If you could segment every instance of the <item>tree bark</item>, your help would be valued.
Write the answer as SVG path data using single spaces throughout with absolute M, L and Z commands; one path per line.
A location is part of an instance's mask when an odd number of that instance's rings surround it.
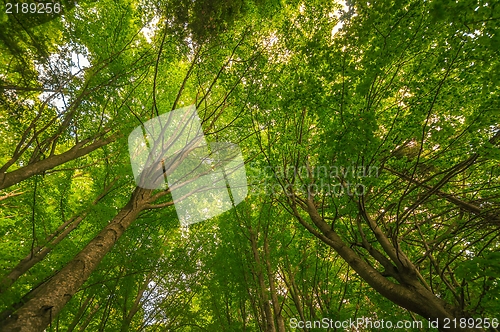
M 34 293 L 30 300 L 3 322 L 0 325 L 2 332 L 25 332 L 42 331 L 46 328 L 83 284 L 105 256 L 113 247 L 116 242 L 137 217 L 142 210 L 148 206 L 151 190 L 144 189 L 137 187 L 126 205 L 106 227 L 60 271 Z
M 390 250 L 390 248 L 384 248 L 390 256 L 396 254 L 398 260 L 402 261 L 400 266 L 392 272 L 401 283 L 395 283 L 388 279 L 364 260 L 342 240 L 338 234 L 326 223 L 318 212 L 311 196 L 306 201 L 305 209 L 311 219 L 316 226 L 319 232 L 306 222 L 297 211 L 296 205 L 292 204 L 292 208 L 296 217 L 311 233 L 330 246 L 374 289 L 386 298 L 398 305 L 413 312 L 418 314 L 427 319 L 438 320 L 439 329 L 443 331 L 444 319 L 463 318 L 460 311 L 436 296 L 427 288 L 423 285 L 413 270 L 405 256 L 400 256 Z M 482 329 L 458 329 L 455 331 L 482 331 Z M 382 241 L 382 247 L 384 247 L 384 241 Z M 377 235 L 377 240 L 380 240 Z
M 48 170 L 72 160 L 76 159 L 110 143 L 116 139 L 113 135 L 107 138 L 96 140 L 91 145 L 83 146 L 89 141 L 83 141 L 77 144 L 69 150 L 57 155 L 52 155 L 44 159 L 27 165 L 11 172 L 0 174 L 0 190 L 7 188 L 22 181 L 27 179 L 33 175 L 40 174 Z

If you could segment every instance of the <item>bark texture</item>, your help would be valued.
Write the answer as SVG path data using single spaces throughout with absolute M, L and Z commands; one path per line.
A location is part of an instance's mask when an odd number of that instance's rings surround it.
M 83 284 L 105 256 L 149 202 L 151 191 L 137 187 L 128 203 L 104 229 L 62 269 L 42 286 L 34 292 L 33 296 L 18 310 L 3 322 L 0 322 L 0 330 L 4 332 L 25 332 L 42 331 L 46 328 Z
M 369 264 L 345 243 L 342 239 L 320 215 L 311 197 L 306 202 L 305 209 L 317 229 L 314 228 L 303 219 L 296 206 L 292 206 L 296 218 L 314 235 L 333 248 L 370 286 L 386 298 L 398 305 L 420 315 L 425 318 L 439 321 L 440 330 L 445 331 L 442 327 L 445 319 L 462 318 L 464 314 L 446 302 L 439 298 L 423 283 L 413 263 L 398 249 L 394 248 L 382 232 L 366 214 L 368 220 L 378 241 L 383 247 L 385 255 L 372 248 L 371 254 L 379 260 L 386 269 L 385 273 L 396 279 L 398 283 L 393 282 Z M 482 331 L 482 329 L 470 329 L 456 329 L 456 331 Z
M 104 139 L 100 139 L 86 146 L 83 146 L 89 141 L 82 141 L 66 152 L 56 155 L 51 155 L 45 159 L 32 163 L 11 172 L 0 174 L 0 190 L 7 188 L 15 184 L 27 179 L 33 175 L 40 174 L 48 170 L 72 160 L 76 159 L 112 142 L 116 138 L 112 137 Z

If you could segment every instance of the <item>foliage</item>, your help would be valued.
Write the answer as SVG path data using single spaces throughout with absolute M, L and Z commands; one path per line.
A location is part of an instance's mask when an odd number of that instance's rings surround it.
M 0 326 L 54 278 L 133 202 L 135 185 L 127 147 L 127 135 L 143 122 L 176 108 L 195 104 L 208 140 L 236 142 L 245 157 L 249 194 L 245 201 L 218 217 L 180 229 L 169 191 L 156 190 L 128 228 L 58 314 L 53 316 L 48 331 L 288 331 L 292 317 L 306 322 L 328 318 L 338 322 L 358 318 L 425 321 L 432 305 L 454 318 L 493 318 L 500 312 L 499 263 L 500 200 L 499 22 L 499 5 L 477 1 L 349 1 L 344 5 L 329 0 L 300 1 L 106 1 L 61 2 L 65 10 L 60 16 L 0 15 L 0 138 Z M 9 277 L 24 259 L 31 260 L 45 249 L 47 255 L 13 280 Z M 39 166 L 79 148 L 81 153 L 48 167 Z

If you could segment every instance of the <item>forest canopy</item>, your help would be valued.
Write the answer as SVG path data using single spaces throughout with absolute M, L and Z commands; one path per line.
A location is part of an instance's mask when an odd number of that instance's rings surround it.
M 16 1 L 3 0 L 0 21 L 0 331 L 375 331 L 499 331 L 500 315 L 500 4 L 478 0 L 449 1 L 385 0 L 377 1 L 191 0 Z

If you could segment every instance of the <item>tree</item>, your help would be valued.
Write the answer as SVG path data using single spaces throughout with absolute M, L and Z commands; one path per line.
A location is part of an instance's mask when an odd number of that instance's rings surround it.
M 496 197 L 496 189 L 488 185 L 488 177 L 482 178 L 480 168 L 491 169 L 497 157 L 481 155 L 480 150 L 498 151 L 498 129 L 492 107 L 497 102 L 487 98 L 482 100 L 472 94 L 471 90 L 480 91 L 491 84 L 486 77 L 480 84 L 474 64 L 467 69 L 463 67 L 477 46 L 476 39 L 457 29 L 432 30 L 422 13 L 423 8 L 414 3 L 394 5 L 391 17 L 387 17 L 386 3 L 369 6 L 353 3 L 358 16 L 350 22 L 342 37 L 333 41 L 333 50 L 325 52 L 329 29 L 319 29 L 311 19 L 300 21 L 317 27 L 304 43 L 296 48 L 290 63 L 306 59 L 315 72 L 289 63 L 281 68 L 280 75 L 289 67 L 294 68 L 285 74 L 286 87 L 278 85 L 274 90 L 281 93 L 286 89 L 299 98 L 284 98 L 271 104 L 256 101 L 260 108 L 272 108 L 273 112 L 265 115 L 255 122 L 267 124 L 274 121 L 278 126 L 266 126 L 266 132 L 258 134 L 260 147 L 283 192 L 282 202 L 302 225 L 323 242 L 330 246 L 375 290 L 396 304 L 428 319 L 439 319 L 441 329 L 446 319 L 467 318 L 484 313 L 480 298 L 470 297 L 463 292 L 472 280 L 458 278 L 453 271 L 466 262 L 466 252 L 473 256 L 480 254 L 487 248 L 478 244 L 481 238 L 496 244 L 496 209 L 485 211 L 474 210 L 465 197 L 469 196 L 467 188 L 483 182 L 480 197 Z M 397 156 L 402 146 L 412 147 L 414 151 Z M 269 73 L 268 89 L 272 89 L 276 78 Z M 486 51 L 480 61 L 490 60 L 493 53 Z M 290 33 L 279 37 L 287 40 L 295 37 Z M 288 128 L 296 128 L 289 135 L 283 135 Z M 372 26 L 375 33 L 368 33 L 367 26 Z M 297 110 L 285 120 L 290 109 Z M 476 143 L 470 148 L 473 135 Z M 329 92 L 327 83 L 334 86 Z M 478 112 L 489 114 L 477 117 Z M 478 29 L 477 34 L 488 33 Z M 462 87 L 464 81 L 471 83 Z
M 493 318 L 499 310 L 498 264 L 499 198 L 498 57 L 498 5 L 469 0 L 458 3 L 405 1 L 349 2 L 344 6 L 329 0 L 302 2 L 223 1 L 151 2 L 117 1 L 83 2 L 67 7 L 61 17 L 1 16 L 0 25 L 7 27 L 0 40 L 3 57 L 0 61 L 0 136 L 0 236 L 0 325 L 2 330 L 195 331 L 285 331 L 292 328 L 311 332 L 324 317 L 335 322 L 360 319 L 365 323 L 356 330 L 371 330 L 367 323 L 382 319 L 393 322 L 405 320 L 415 332 L 436 321 L 441 331 L 456 318 L 456 330 L 488 330 L 484 318 Z M 247 199 L 220 216 L 180 229 L 169 187 L 149 190 L 136 185 L 127 146 L 130 132 L 170 110 L 195 104 L 208 142 L 227 141 L 239 144 L 245 160 L 249 191 Z M 168 177 L 177 164 L 164 161 L 155 174 Z

